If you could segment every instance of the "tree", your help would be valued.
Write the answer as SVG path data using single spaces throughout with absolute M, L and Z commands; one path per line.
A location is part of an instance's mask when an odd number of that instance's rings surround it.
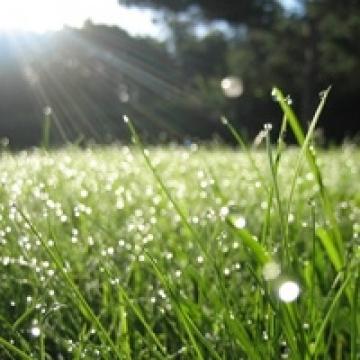
M 299 12 L 290 12 L 282 8 L 279 1 L 244 1 L 186 0 L 178 1 L 156 0 L 125 0 L 121 2 L 129 5 L 155 8 L 178 14 L 183 18 L 186 13 L 190 14 L 194 7 L 198 9 L 203 19 L 211 20 L 220 19 L 227 21 L 230 25 L 242 29 L 240 36 L 235 32 L 233 37 L 228 37 L 228 45 L 223 53 L 228 65 L 221 70 L 240 76 L 245 81 L 246 91 L 240 102 L 229 103 L 227 109 L 235 117 L 246 118 L 247 128 L 255 128 L 259 117 L 272 119 L 275 114 L 268 99 L 271 87 L 277 85 L 290 92 L 294 100 L 295 107 L 304 124 L 308 123 L 316 106 L 319 91 L 332 84 L 333 90 L 323 118 L 328 118 L 328 122 L 323 124 L 328 135 L 338 140 L 347 134 L 354 134 L 359 130 L 358 123 L 360 116 L 356 100 L 360 89 L 360 42 L 360 0 L 352 0 L 339 1 L 333 0 L 298 0 Z M 196 63 L 203 58 L 208 58 L 208 62 L 213 62 L 209 52 L 208 57 L 202 52 L 204 43 L 200 41 L 191 43 L 189 36 L 179 37 L 179 28 L 172 27 L 180 61 L 194 73 L 198 71 Z M 202 72 L 202 84 L 206 83 L 206 74 Z M 344 125 L 339 127 L 339 120 Z M 209 73 L 209 79 L 214 77 Z
M 195 7 L 201 10 L 205 18 L 212 20 L 225 20 L 233 24 L 237 24 L 242 23 L 247 25 L 268 26 L 274 22 L 280 9 L 278 1 L 274 0 L 255 0 L 249 1 L 229 0 L 225 1 L 211 0 L 178 0 L 174 1 L 162 0 L 119 0 L 119 3 L 129 6 L 149 7 L 174 12 L 185 12 Z

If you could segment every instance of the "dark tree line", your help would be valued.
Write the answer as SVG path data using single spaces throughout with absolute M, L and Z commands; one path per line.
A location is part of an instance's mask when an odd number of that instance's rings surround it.
M 333 0 L 297 0 L 297 12 L 290 13 L 281 6 L 279 1 L 273 0 L 240 1 L 194 0 L 171 1 L 161 0 L 119 0 L 126 4 L 160 9 L 170 14 L 187 12 L 195 7 L 199 10 L 199 16 L 202 21 L 223 20 L 238 30 L 232 38 L 227 40 L 228 50 L 225 54 L 226 68 L 223 73 L 237 74 L 243 78 L 247 89 L 243 99 L 233 104 L 233 108 L 228 110 L 235 118 L 239 118 L 239 125 L 245 122 L 245 127 L 250 130 L 253 123 L 264 117 L 272 119 L 274 112 L 267 98 L 271 86 L 275 84 L 282 87 L 292 95 L 295 105 L 304 123 L 309 121 L 318 100 L 317 93 L 332 84 L 333 91 L 325 112 L 323 126 L 328 137 L 339 140 L 347 135 L 351 135 L 359 131 L 360 112 L 356 105 L 360 84 L 360 0 L 337 1 Z M 182 46 L 189 45 L 185 42 L 177 46 L 181 55 Z
M 150 38 L 132 37 L 119 28 L 86 23 L 82 29 L 67 28 L 58 32 L 40 35 L 26 34 L 0 35 L 0 138 L 8 138 L 12 147 L 20 147 L 40 144 L 44 107 L 52 107 L 51 143 L 95 141 L 101 143 L 117 140 L 127 141 L 129 137 L 121 119 L 123 114 L 131 116 L 138 125 L 147 141 L 183 141 L 188 138 L 211 139 L 214 135 L 230 141 L 230 137 L 218 120 L 224 114 L 251 139 L 255 136 L 265 122 L 272 122 L 276 127 L 281 117 L 279 109 L 270 96 L 272 86 L 277 85 L 291 95 L 296 110 L 304 124 L 309 121 L 318 101 L 318 92 L 332 84 L 333 90 L 320 123 L 329 141 L 341 141 L 346 136 L 353 136 L 359 131 L 360 49 L 360 1 L 308 0 L 299 1 L 299 11 L 290 13 L 280 6 L 278 1 L 264 0 L 249 1 L 161 0 L 123 0 L 129 5 L 151 7 L 160 10 L 170 30 L 170 37 L 165 41 Z M 245 87 L 242 96 L 235 98 L 225 97 L 220 85 L 221 80 L 229 75 L 239 77 Z M 195 33 L 200 24 L 209 29 L 206 35 L 200 37 Z M 211 26 L 215 20 L 228 24 L 227 31 Z

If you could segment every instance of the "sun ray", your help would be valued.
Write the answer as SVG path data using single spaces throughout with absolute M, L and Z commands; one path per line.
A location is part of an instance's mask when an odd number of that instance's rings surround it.
M 95 23 L 102 23 L 119 26 L 127 30 L 132 34 L 146 34 L 154 36 L 161 37 L 164 32 L 160 27 L 153 22 L 154 14 L 149 10 L 129 9 L 119 4 L 117 0 L 45 0 L 0 0 L 0 31 L 28 31 L 40 33 L 62 29 L 65 25 L 78 28 L 83 26 L 84 22 L 89 19 Z

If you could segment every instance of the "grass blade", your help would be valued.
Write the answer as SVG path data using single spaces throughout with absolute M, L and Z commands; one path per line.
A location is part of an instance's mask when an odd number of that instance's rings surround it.
M 118 359 L 123 359 L 122 354 L 120 354 L 119 350 L 115 345 L 110 336 L 101 323 L 98 318 L 94 313 L 89 305 L 83 296 L 78 288 L 65 270 L 63 265 L 56 254 L 52 250 L 44 240 L 33 224 L 23 211 L 17 207 L 15 207 L 28 226 L 34 235 L 40 242 L 48 255 L 53 262 L 74 295 L 76 300 L 76 305 L 78 305 L 79 309 L 83 314 L 94 326 L 98 330 L 102 337 L 104 342 L 108 344 Z
M 12 353 L 17 355 L 20 359 L 25 360 L 33 360 L 33 358 L 29 356 L 21 350 L 7 341 L 1 337 L 0 338 L 0 345 L 7 349 Z

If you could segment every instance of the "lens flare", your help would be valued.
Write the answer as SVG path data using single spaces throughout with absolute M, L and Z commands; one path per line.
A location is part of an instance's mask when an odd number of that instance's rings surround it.
M 242 80 L 238 77 L 234 76 L 229 76 L 222 79 L 221 83 L 221 87 L 226 97 L 233 98 L 239 97 L 243 94 L 244 90 L 243 84 Z

